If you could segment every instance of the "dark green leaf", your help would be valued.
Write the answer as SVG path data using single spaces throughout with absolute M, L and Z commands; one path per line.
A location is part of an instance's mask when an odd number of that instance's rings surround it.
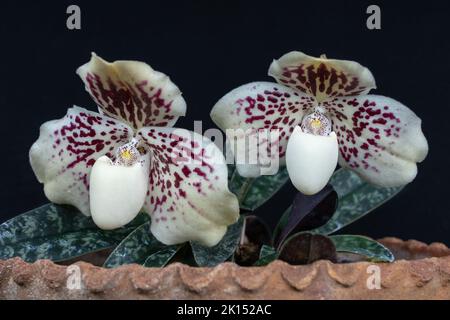
M 220 242 L 216 246 L 210 247 L 203 246 L 195 242 L 191 242 L 192 251 L 196 262 L 199 266 L 204 267 L 208 267 L 215 266 L 225 261 L 232 256 L 238 245 L 241 237 L 242 227 L 244 218 L 242 215 L 237 222 L 229 227 L 226 233 Z
M 38 259 L 49 259 L 55 261 L 68 260 L 88 253 L 110 248 L 116 245 L 132 231 L 138 225 L 148 220 L 147 215 L 141 214 L 132 222 L 123 228 L 110 231 L 101 230 L 95 225 L 91 218 L 83 215 L 75 207 L 52 204 L 48 204 L 13 218 L 0 225 L 0 260 L 18 256 L 27 261 L 32 262 Z
M 341 252 L 347 252 L 356 254 L 364 256 L 369 260 L 375 262 L 390 262 L 394 261 L 394 257 L 390 250 L 384 246 L 380 243 L 374 240 L 367 237 L 356 235 L 333 235 L 335 236 L 330 236 L 330 238 L 336 246 L 336 251 Z
M 334 232 L 361 218 L 387 201 L 396 195 L 403 187 L 387 188 L 376 187 L 363 181 L 358 175 L 351 171 L 346 169 L 339 169 L 332 177 L 330 182 L 338 194 L 339 200 L 338 208 L 332 218 L 323 226 L 313 230 L 314 233 L 329 234 Z
M 332 261 L 336 261 L 336 250 L 333 242 L 328 237 L 321 235 L 303 232 L 294 235 L 287 239 L 279 251 L 280 253 L 278 258 L 291 264 L 308 264 L 318 260 L 326 259 Z
M 143 264 L 149 256 L 156 252 L 165 248 L 166 246 L 157 240 L 150 232 L 150 222 L 146 222 L 146 223 L 138 227 L 125 238 L 115 249 L 107 259 L 104 264 L 105 267 L 111 268 L 126 264 L 136 263 L 139 264 Z
M 331 217 L 335 211 L 337 200 L 337 195 L 331 186 L 328 185 L 318 193 L 313 195 L 305 195 L 299 192 L 294 199 L 291 211 L 288 215 L 287 221 L 279 235 L 274 242 L 278 248 L 286 238 L 291 234 L 306 230 L 325 224 Z
M 262 205 L 279 191 L 289 179 L 288 173 L 286 168 L 280 168 L 277 174 L 261 176 L 257 178 L 251 179 L 241 177 L 233 167 L 229 167 L 229 170 L 233 170 L 229 182 L 229 186 L 230 190 L 240 197 L 240 207 L 246 210 L 253 211 Z
M 254 264 L 254 266 L 263 266 L 268 264 L 274 261 L 278 258 L 278 254 L 274 247 L 270 247 L 272 246 L 263 245 L 261 248 L 259 258 Z
M 181 247 L 182 246 L 169 246 L 165 248 L 156 252 L 151 255 L 145 260 L 144 265 L 146 267 L 163 267 L 174 257 L 177 252 Z
M 228 178 L 229 184 L 232 180 L 233 182 L 233 175 L 237 173 L 235 165 L 231 164 L 229 164 L 227 165 L 228 173 Z

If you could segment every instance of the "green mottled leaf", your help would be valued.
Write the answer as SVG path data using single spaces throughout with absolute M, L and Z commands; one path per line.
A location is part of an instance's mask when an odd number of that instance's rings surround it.
M 17 256 L 27 261 L 32 262 L 38 259 L 49 259 L 55 261 L 67 260 L 75 257 L 115 246 L 124 238 L 138 225 L 148 220 L 147 215 L 140 214 L 133 222 L 122 228 L 110 231 L 101 230 L 95 225 L 91 218 L 83 215 L 76 208 L 69 206 L 63 206 L 50 203 L 13 218 L 0 225 L 0 259 L 5 259 Z
M 263 245 L 260 251 L 259 258 L 254 264 L 254 266 L 263 266 L 268 264 L 274 261 L 278 258 L 278 254 L 274 247 L 270 247 L 272 246 Z
M 229 184 L 230 190 L 236 194 L 240 199 L 240 207 L 245 210 L 254 211 L 277 193 L 289 179 L 288 173 L 286 168 L 280 168 L 277 174 L 271 175 L 261 176 L 257 178 L 245 178 L 240 176 L 233 166 L 228 166 L 231 173 Z
M 199 266 L 204 267 L 208 267 L 215 266 L 225 261 L 232 256 L 238 245 L 240 240 L 244 218 L 242 214 L 238 221 L 234 224 L 228 227 L 228 229 L 226 233 L 220 242 L 216 246 L 210 247 L 206 247 L 194 242 L 191 242 L 192 251 L 196 262 Z
M 152 254 L 145 260 L 144 265 L 146 267 L 163 267 L 174 257 L 177 252 L 181 247 L 182 246 L 169 246 L 156 252 Z
M 228 173 L 228 180 L 230 183 L 233 179 L 233 175 L 237 173 L 235 165 L 231 164 L 229 164 L 227 165 Z
M 333 235 L 335 236 L 330 236 L 330 238 L 336 246 L 336 251 L 341 252 L 348 252 L 365 256 L 369 260 L 375 262 L 390 262 L 394 261 L 394 257 L 390 250 L 384 246 L 380 243 L 374 240 L 367 237 L 356 235 Z
M 313 230 L 314 233 L 329 234 L 334 232 L 361 218 L 381 205 L 396 195 L 404 187 L 399 187 L 383 188 L 372 185 L 362 180 L 358 175 L 351 171 L 346 169 L 340 169 L 334 173 L 330 181 L 338 195 L 339 202 L 337 210 L 331 219 L 323 226 Z
M 157 240 L 150 232 L 150 222 L 146 222 L 137 228 L 132 232 L 117 246 L 104 263 L 104 267 L 111 268 L 126 264 L 136 263 L 139 264 L 144 264 L 147 258 L 156 252 L 165 248 L 166 246 Z

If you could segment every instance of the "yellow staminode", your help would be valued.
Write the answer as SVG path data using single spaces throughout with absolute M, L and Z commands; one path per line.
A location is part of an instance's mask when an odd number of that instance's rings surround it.
M 322 124 L 322 122 L 318 119 L 313 119 L 310 124 L 312 128 L 317 129 L 321 128 Z
M 126 149 L 121 152 L 121 157 L 125 160 L 130 160 L 132 158 L 132 154 L 129 149 Z

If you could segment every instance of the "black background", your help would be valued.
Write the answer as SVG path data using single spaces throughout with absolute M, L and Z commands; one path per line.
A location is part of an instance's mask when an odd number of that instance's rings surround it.
M 73 103 L 94 110 L 95 106 L 75 72 L 75 68 L 89 60 L 91 50 L 108 60 L 131 59 L 146 61 L 156 69 L 168 74 L 181 89 L 188 104 L 188 114 L 176 126 L 193 129 L 193 120 L 203 120 L 204 130 L 214 126 L 209 117 L 210 109 L 218 99 L 230 90 L 244 83 L 261 80 L 272 81 L 266 74 L 271 60 L 291 50 L 300 50 L 312 55 L 326 53 L 328 57 L 355 60 L 370 68 L 376 78 L 378 89 L 373 92 L 397 99 L 415 111 L 423 120 L 423 129 L 430 146 L 430 152 L 424 163 L 420 164 L 418 177 L 399 196 L 343 231 L 376 237 L 395 236 L 406 239 L 413 238 L 427 242 L 440 241 L 450 245 L 450 218 L 448 184 L 450 177 L 448 166 L 450 89 L 449 34 L 450 9 L 445 1 L 378 1 L 382 14 L 382 30 L 371 31 L 366 28 L 366 8 L 373 2 L 365 1 L 204 1 L 173 2 L 169 1 L 0 1 L 0 103 L 1 109 L 0 144 L 0 221 L 46 203 L 42 187 L 36 180 L 28 162 L 28 149 L 37 138 L 39 126 L 45 121 L 62 117 Z M 291 200 L 293 190 L 288 185 L 264 213 L 274 219 Z M 71 31 L 66 28 L 66 7 L 74 3 L 81 7 L 82 30 Z

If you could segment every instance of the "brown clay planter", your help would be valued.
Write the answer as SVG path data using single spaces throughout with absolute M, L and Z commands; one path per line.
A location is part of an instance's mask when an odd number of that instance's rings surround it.
M 399 260 L 391 264 L 379 263 L 381 274 L 381 289 L 367 289 L 367 279 L 371 274 L 367 273 L 369 266 L 375 264 L 366 262 L 359 262 L 344 264 L 336 264 L 326 261 L 320 261 L 304 266 L 292 266 L 280 261 L 276 261 L 265 267 L 240 267 L 232 263 L 224 263 L 214 268 L 194 268 L 179 264 L 173 264 L 163 269 L 147 268 L 137 265 L 128 265 L 114 269 L 104 269 L 85 262 L 77 262 L 82 274 L 81 289 L 67 289 L 67 266 L 57 265 L 47 260 L 41 260 L 29 265 L 18 258 L 0 261 L 0 299 L 450 299 L 450 249 L 439 243 L 428 245 L 413 240 L 405 241 L 393 238 L 386 238 L 381 241 L 390 248 Z

